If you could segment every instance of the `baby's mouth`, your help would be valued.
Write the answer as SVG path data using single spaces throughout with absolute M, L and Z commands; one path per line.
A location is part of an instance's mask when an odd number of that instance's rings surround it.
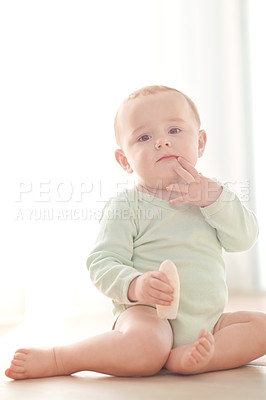
M 165 155 L 158 159 L 157 162 L 168 160 L 173 159 L 177 160 L 178 158 L 178 156 L 169 154 L 167 155 Z

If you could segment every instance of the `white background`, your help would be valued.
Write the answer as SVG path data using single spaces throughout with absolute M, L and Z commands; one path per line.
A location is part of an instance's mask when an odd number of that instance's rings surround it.
M 99 212 L 110 195 L 129 182 L 129 177 L 116 165 L 114 157 L 115 145 L 113 127 L 113 118 L 120 103 L 132 91 L 146 85 L 161 84 L 177 88 L 191 97 L 199 108 L 203 127 L 208 133 L 207 151 L 197 167 L 204 174 L 230 184 L 250 207 L 258 212 L 261 230 L 260 242 L 250 252 L 226 256 L 228 267 L 228 282 L 230 290 L 254 291 L 266 289 L 266 278 L 261 257 L 265 236 L 263 203 L 264 193 L 264 146 L 265 62 L 264 50 L 265 26 L 265 2 L 261 0 L 171 0 L 23 1 L 2 1 L 0 6 L 1 74 L 1 236 L 0 290 L 0 321 L 8 322 L 18 319 L 24 314 L 34 318 L 73 314 L 83 312 L 93 306 L 99 295 L 91 285 L 86 267 L 86 260 L 96 234 Z

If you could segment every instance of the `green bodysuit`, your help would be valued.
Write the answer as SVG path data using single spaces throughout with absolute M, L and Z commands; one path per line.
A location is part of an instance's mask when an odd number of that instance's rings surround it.
M 256 218 L 253 213 L 243 205 L 235 194 L 223 186 L 223 190 L 217 201 L 209 206 L 202 208 L 190 204 L 171 206 L 168 202 L 139 191 L 136 188 L 125 190 L 116 197 L 109 200 L 103 211 L 98 236 L 87 262 L 92 282 L 102 293 L 113 300 L 115 319 L 127 308 L 141 303 L 129 301 L 127 295 L 130 282 L 142 273 L 153 270 L 158 270 L 162 261 L 169 259 L 175 263 L 180 279 L 180 300 L 177 318 L 169 321 L 173 329 L 174 341 L 173 347 L 189 344 L 196 340 L 201 329 L 207 329 L 211 333 L 227 302 L 227 288 L 225 278 L 225 266 L 222 257 L 222 248 L 230 252 L 248 250 L 254 243 L 258 234 L 258 227 Z

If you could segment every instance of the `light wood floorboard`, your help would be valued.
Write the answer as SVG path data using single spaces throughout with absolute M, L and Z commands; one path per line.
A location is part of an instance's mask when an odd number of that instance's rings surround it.
M 31 325 L 27 322 L 8 332 L 2 330 L 2 336 L 0 340 L 0 400 L 7 400 L 83 400 L 87 399 L 98 400 L 162 400 L 185 399 L 240 400 L 266 400 L 266 359 L 263 357 L 244 367 L 232 370 L 209 373 L 195 376 L 180 376 L 171 374 L 164 370 L 155 376 L 142 378 L 120 378 L 89 372 L 82 372 L 71 376 L 28 380 L 22 381 L 12 381 L 4 376 L 4 370 L 15 349 L 25 345 L 53 345 L 67 343 L 102 332 L 110 327 L 112 323 L 112 318 L 110 306 L 105 310 L 107 304 L 104 300 L 98 313 L 80 316 L 63 321 L 55 321 L 47 326 L 37 323 Z M 232 311 L 244 309 L 253 309 L 266 311 L 266 295 L 235 295 L 230 298 L 227 310 Z

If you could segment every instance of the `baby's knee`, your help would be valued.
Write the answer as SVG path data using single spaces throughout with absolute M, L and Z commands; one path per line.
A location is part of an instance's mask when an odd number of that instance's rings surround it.
M 134 338 L 132 342 L 132 352 L 131 365 L 134 371 L 134 375 L 143 376 L 149 376 L 154 375 L 160 371 L 164 366 L 169 356 L 171 349 L 171 345 L 157 335 L 152 334 L 148 336 L 139 336 Z
M 252 312 L 251 315 L 251 321 L 258 326 L 259 330 L 260 328 L 263 333 L 265 333 L 266 329 L 266 313 L 260 312 Z
M 259 345 L 264 347 L 266 350 L 266 334 L 265 336 L 266 328 L 266 313 L 260 312 L 252 312 L 251 317 L 251 322 L 253 327 L 254 327 L 256 334 L 256 340 Z
M 266 327 L 266 313 L 254 311 L 237 311 L 235 312 L 231 312 L 222 314 L 215 326 L 214 329 L 214 333 L 216 333 L 220 330 L 229 326 L 236 324 L 250 324 L 253 328 L 253 329 L 265 331 Z

